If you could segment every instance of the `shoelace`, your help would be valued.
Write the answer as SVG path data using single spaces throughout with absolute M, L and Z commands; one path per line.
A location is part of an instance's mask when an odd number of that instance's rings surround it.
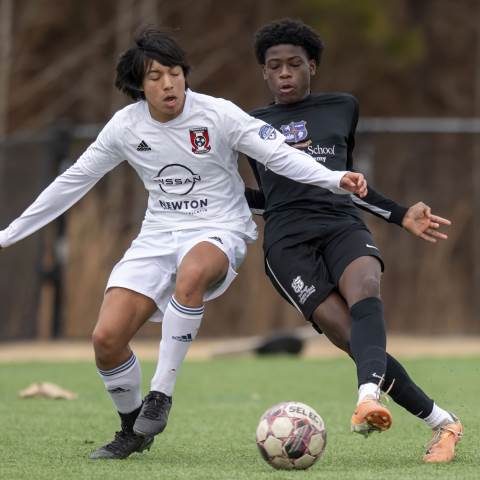
M 388 395 L 392 388 L 395 382 L 394 378 L 386 391 L 382 391 L 381 388 L 385 380 L 384 374 L 382 376 L 378 384 L 378 389 L 376 395 L 376 400 L 383 406 L 391 400 Z M 366 439 L 371 433 L 380 431 L 379 429 L 373 426 L 369 426 L 369 428 L 362 433 Z
M 386 403 L 389 403 L 390 399 L 388 395 L 392 388 L 393 388 L 395 382 L 394 378 L 387 389 L 388 390 L 382 391 L 382 387 L 384 383 L 385 379 L 385 375 L 382 375 L 379 382 L 377 386 L 377 390 L 375 396 L 375 400 L 379 402 L 381 405 L 385 406 Z
M 456 437 L 460 438 L 463 436 L 463 432 L 458 432 L 454 430 L 447 425 L 443 426 L 441 426 L 436 428 L 434 434 L 431 440 L 427 445 L 426 448 L 426 454 L 431 453 L 431 448 L 441 440 L 441 437 L 444 432 L 448 432 L 452 434 Z
M 167 396 L 163 395 L 153 394 L 149 394 L 145 399 L 145 408 L 143 414 L 146 418 L 153 420 L 157 419 L 160 412 L 169 404 L 169 400 Z
M 391 400 L 390 399 L 388 395 L 391 390 L 392 389 L 395 382 L 395 377 L 392 381 L 389 387 L 385 391 L 381 391 L 381 386 L 383 385 L 384 381 L 384 376 L 383 374 L 378 386 L 379 390 L 379 392 L 378 399 L 379 403 L 383 404 L 387 403 Z

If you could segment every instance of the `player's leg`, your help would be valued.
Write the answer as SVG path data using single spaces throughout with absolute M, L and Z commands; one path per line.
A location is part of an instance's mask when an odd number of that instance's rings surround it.
M 338 287 L 340 292 L 345 299 L 350 309 L 352 320 L 350 347 L 357 369 L 357 375 L 359 392 L 357 405 L 351 420 L 352 431 L 366 435 L 372 430 L 383 431 L 389 429 L 393 420 L 387 408 L 380 403 L 380 388 L 385 379 L 386 367 L 386 337 L 382 302 L 380 298 L 380 287 L 381 265 L 375 258 L 368 256 L 362 256 L 352 261 L 345 269 L 339 280 Z
M 389 389 L 389 395 L 394 401 L 416 417 L 420 418 L 425 424 L 433 430 L 433 440 L 424 458 L 425 462 L 450 462 L 455 456 L 455 446 L 463 434 L 463 429 L 461 423 L 455 416 L 438 406 L 411 378 L 403 366 L 392 356 L 387 353 L 387 362 L 383 390 Z M 331 342 L 351 356 L 349 344 L 350 340 L 351 318 L 346 301 L 336 292 L 332 292 L 315 310 L 312 315 L 311 321 L 317 331 L 321 331 L 328 337 Z
M 381 265 L 376 258 L 369 256 L 362 256 L 352 261 L 345 269 L 339 280 L 338 288 L 340 293 L 347 303 L 352 317 L 350 348 L 357 367 L 357 373 L 359 386 L 370 384 L 377 385 L 384 376 L 386 368 L 386 337 L 383 313 L 383 306 L 380 296 Z
M 191 344 L 195 338 L 201 323 L 204 311 L 204 301 L 217 296 L 226 289 L 234 277 L 233 267 L 237 266 L 232 256 L 237 244 L 243 252 L 240 259 L 243 259 L 246 248 L 243 240 L 228 232 L 224 232 L 209 238 L 220 239 L 219 247 L 210 240 L 206 241 L 201 238 L 184 253 L 180 253 L 180 257 L 174 293 L 166 309 L 163 321 L 158 365 L 151 382 L 151 390 L 145 399 L 141 412 L 134 426 L 134 432 L 143 435 L 155 435 L 162 432 L 166 426 L 171 405 L 173 392 L 178 373 Z M 209 292 L 214 296 L 209 298 Z
M 385 375 L 385 380 L 382 386 L 382 390 L 389 390 L 389 395 L 394 401 L 416 417 L 426 420 L 433 411 L 434 401 L 430 398 L 415 384 L 401 364 L 387 352 L 387 361 Z M 337 292 L 333 292 L 317 307 L 312 316 L 312 323 L 319 329 L 337 346 L 346 352 L 349 356 L 353 357 L 350 351 L 350 336 L 352 320 L 345 300 Z M 437 425 L 426 423 L 433 428 L 449 417 L 447 412 L 443 411 L 446 416 L 438 419 Z
M 379 252 L 374 243 L 370 233 L 362 223 L 346 222 L 342 224 L 332 224 L 330 231 L 326 233 L 323 245 L 323 255 L 333 282 L 348 305 L 352 319 L 350 349 L 356 365 L 359 390 L 359 396 L 356 410 L 352 418 L 352 430 L 366 434 L 373 429 L 380 431 L 388 429 L 392 420 L 390 412 L 378 402 L 380 393 L 380 385 L 384 379 L 386 368 L 386 338 L 383 314 L 383 306 L 380 296 L 380 280 L 383 264 Z
M 116 407 L 121 419 L 121 430 L 117 432 L 113 441 L 95 451 L 90 455 L 90 459 L 120 459 L 125 458 L 135 451 L 139 452 L 149 448 L 154 438 L 141 437 L 133 433 L 133 425 L 138 414 L 142 403 L 140 366 L 129 345 L 130 340 L 157 308 L 153 300 L 139 293 L 123 288 L 111 288 L 106 292 L 97 323 L 92 336 L 97 367 L 100 375 Z

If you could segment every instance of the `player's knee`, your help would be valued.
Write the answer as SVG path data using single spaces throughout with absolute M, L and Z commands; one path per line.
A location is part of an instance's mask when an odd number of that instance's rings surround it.
M 198 302 L 198 298 L 202 299 L 207 287 L 207 276 L 205 270 L 199 266 L 193 265 L 183 270 L 177 278 L 175 290 L 175 296 L 178 302 L 188 305 L 192 302 Z
M 100 329 L 96 328 L 92 334 L 92 341 L 95 353 L 96 356 L 105 359 L 116 354 L 117 351 L 122 347 L 118 345 L 117 339 L 107 331 L 104 329 Z
M 354 303 L 355 303 L 364 299 L 373 297 L 380 298 L 380 279 L 375 275 L 369 275 L 364 277 L 357 287 L 356 297 Z

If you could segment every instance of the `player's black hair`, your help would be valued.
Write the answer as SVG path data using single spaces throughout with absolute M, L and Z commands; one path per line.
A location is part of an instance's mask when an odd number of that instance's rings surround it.
M 142 87 L 145 74 L 154 60 L 168 67 L 179 66 L 182 68 L 185 78 L 189 74 L 190 68 L 186 58 L 186 54 L 173 37 L 164 31 L 149 27 L 143 29 L 136 34 L 134 38 L 134 45 L 124 52 L 119 59 L 116 68 L 116 73 L 115 86 L 121 91 L 134 100 L 146 99 Z
M 254 46 L 255 54 L 258 62 L 261 66 L 265 64 L 265 55 L 268 48 L 281 44 L 289 44 L 302 47 L 310 60 L 314 60 L 317 66 L 319 65 L 324 47 L 323 43 L 316 31 L 301 21 L 288 18 L 274 21 L 263 26 L 255 33 Z

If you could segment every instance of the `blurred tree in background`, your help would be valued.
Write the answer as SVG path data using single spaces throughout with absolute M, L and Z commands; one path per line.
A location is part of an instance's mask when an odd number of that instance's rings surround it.
M 140 25 L 152 24 L 173 30 L 188 54 L 193 67 L 189 83 L 194 90 L 230 99 L 247 110 L 271 101 L 252 51 L 253 34 L 263 23 L 286 16 L 300 18 L 318 30 L 327 47 L 313 88 L 324 91 L 346 91 L 358 96 L 363 116 L 480 116 L 480 2 L 473 0 L 389 0 L 298 0 L 242 0 L 179 0 L 172 2 L 157 0 L 16 0 L 0 0 L 3 48 L 0 96 L 0 113 L 6 133 L 45 129 L 54 124 L 103 124 L 128 101 L 113 88 L 115 62 Z M 479 154 L 478 135 L 385 135 L 359 135 L 359 159 L 366 150 L 373 159 L 370 182 L 389 196 L 408 206 L 421 199 L 432 205 L 437 213 L 454 219 L 448 243 L 433 247 L 375 219 L 367 219 L 385 257 L 384 297 L 390 330 L 434 332 L 479 332 L 478 316 L 472 301 L 475 272 L 475 233 L 473 218 L 476 194 L 475 157 Z M 136 234 L 146 205 L 145 193 L 133 171 L 123 165 L 105 179 L 67 214 L 69 248 L 63 307 L 64 334 L 75 338 L 91 332 L 109 272 Z M 209 305 L 202 335 L 252 334 L 303 324 L 295 311 L 280 299 L 264 276 L 260 241 L 252 247 L 238 279 L 225 296 Z M 79 141 L 72 147 L 72 161 L 87 145 Z M 40 336 L 49 330 L 45 304 Z M 25 203 L 10 211 L 8 221 L 19 215 Z M 244 163 L 241 171 L 248 184 L 253 180 Z M 0 296 L 12 294 L 3 287 Z M 152 327 L 143 330 L 148 336 Z

